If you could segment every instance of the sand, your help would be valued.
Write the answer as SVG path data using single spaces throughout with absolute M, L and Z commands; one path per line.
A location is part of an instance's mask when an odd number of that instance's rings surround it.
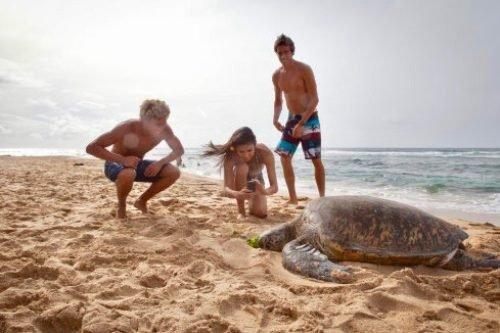
M 150 208 L 155 215 L 145 216 L 130 206 L 128 221 L 113 219 L 115 199 L 114 186 L 103 175 L 101 161 L 58 157 L 4 157 L 0 158 L 0 332 L 325 332 L 500 332 L 500 270 L 489 272 L 457 272 L 421 267 L 408 268 L 357 263 L 350 264 L 356 269 L 355 282 L 345 285 L 308 280 L 288 272 L 281 266 L 281 254 L 249 247 L 245 240 L 300 213 L 300 209 L 286 206 L 284 197 L 277 195 L 270 199 L 270 217 L 266 220 L 251 218 L 245 221 L 236 221 L 236 207 L 231 199 L 220 197 L 220 184 L 216 181 L 186 174 L 170 189 L 151 201 Z M 474 254 L 485 250 L 500 255 L 500 229 L 483 221 L 451 220 L 464 228 L 471 236 L 464 244 Z M 135 184 L 129 200 L 131 205 L 147 184 Z

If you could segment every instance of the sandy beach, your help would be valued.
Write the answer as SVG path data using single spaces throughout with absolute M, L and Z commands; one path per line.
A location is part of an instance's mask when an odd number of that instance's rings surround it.
M 220 197 L 221 185 L 217 181 L 186 174 L 171 188 L 150 202 L 151 215 L 144 216 L 131 205 L 148 184 L 136 183 L 129 198 L 129 218 L 125 221 L 114 219 L 115 201 L 115 186 L 103 176 L 102 161 L 61 157 L 2 157 L 0 175 L 0 332 L 83 332 L 87 333 L 144 332 L 500 332 L 500 270 L 485 272 L 472 271 L 456 272 L 419 266 L 410 268 L 359 263 L 349 263 L 355 270 L 355 281 L 346 285 L 309 280 L 288 272 L 281 266 L 281 254 L 248 247 L 246 239 L 290 219 L 300 213 L 301 209 L 285 205 L 286 198 L 277 194 L 269 199 L 270 215 L 266 220 L 250 218 L 245 221 L 236 221 L 236 207 L 232 199 Z M 479 255 L 485 251 L 500 255 L 500 229 L 485 221 L 448 220 L 459 225 L 471 236 L 464 244 L 471 253 Z

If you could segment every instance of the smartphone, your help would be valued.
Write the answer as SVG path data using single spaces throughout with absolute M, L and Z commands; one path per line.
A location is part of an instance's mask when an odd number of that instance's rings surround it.
M 255 192 L 256 188 L 256 180 L 254 179 L 247 181 L 247 189 L 251 191 L 251 192 Z

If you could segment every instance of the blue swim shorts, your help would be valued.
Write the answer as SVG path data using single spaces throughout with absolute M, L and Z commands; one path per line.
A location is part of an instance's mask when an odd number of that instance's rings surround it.
M 275 152 L 281 156 L 293 156 L 300 142 L 306 159 L 315 159 L 321 157 L 321 135 L 319 118 L 317 112 L 314 112 L 302 128 L 302 135 L 298 138 L 293 137 L 292 134 L 293 129 L 297 123 L 301 120 L 302 116 L 300 115 L 290 116 L 286 124 L 281 138 L 275 150 Z
M 134 181 L 141 182 L 154 182 L 162 178 L 158 175 L 161 173 L 161 169 L 156 176 L 150 177 L 145 176 L 144 172 L 149 165 L 155 162 L 151 160 L 140 160 L 135 170 L 136 172 L 136 176 Z M 117 162 L 106 161 L 104 165 L 104 172 L 107 178 L 114 182 L 117 178 L 118 174 L 125 168 L 122 164 L 116 163 Z

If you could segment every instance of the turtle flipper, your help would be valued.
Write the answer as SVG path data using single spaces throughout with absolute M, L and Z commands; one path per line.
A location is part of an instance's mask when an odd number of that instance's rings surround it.
M 307 242 L 307 237 L 303 236 L 286 244 L 283 249 L 283 264 L 286 269 L 295 273 L 312 278 L 325 281 L 341 283 L 348 283 L 352 281 L 352 276 L 347 267 L 334 263 L 312 245 Z

